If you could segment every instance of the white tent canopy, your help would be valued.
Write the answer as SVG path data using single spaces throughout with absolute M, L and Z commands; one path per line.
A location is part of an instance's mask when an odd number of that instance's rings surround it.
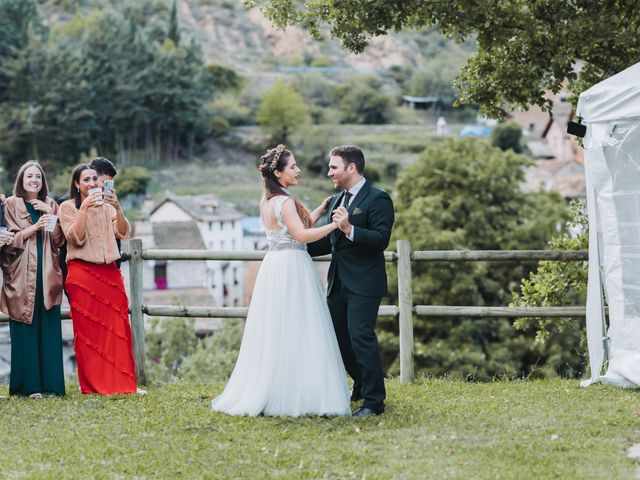
M 583 387 L 598 381 L 609 384 L 628 387 L 640 387 L 640 63 L 582 92 L 576 113 L 588 127 L 584 140 L 587 198 L 589 225 L 589 275 L 587 297 L 587 333 L 591 372 L 591 379 L 582 382 Z M 603 293 L 609 307 L 609 325 L 607 329 L 605 322 Z M 601 374 L 606 361 L 606 371 Z

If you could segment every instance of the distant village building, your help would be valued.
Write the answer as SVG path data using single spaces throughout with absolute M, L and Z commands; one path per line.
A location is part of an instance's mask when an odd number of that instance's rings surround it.
M 226 251 L 243 249 L 242 215 L 230 204 L 212 195 L 178 196 L 169 195 L 158 201 L 147 201 L 143 209 L 143 218 L 135 222 L 134 237 L 142 239 L 144 248 L 205 250 Z M 168 261 L 145 261 L 143 270 L 145 297 L 145 303 L 153 303 L 146 300 L 153 298 L 159 303 L 211 306 L 241 306 L 244 298 L 244 262 L 236 261 Z
M 574 113 L 572 105 L 568 101 L 568 93 L 563 91 L 557 94 L 547 94 L 553 103 L 551 114 L 542 110 L 539 106 L 535 105 L 525 112 L 510 112 L 507 116 L 506 121 L 514 122 L 522 127 L 526 146 L 536 160 L 536 164 L 526 170 L 525 191 L 531 191 L 536 190 L 541 187 L 556 191 L 566 199 L 577 198 L 586 198 L 584 171 L 584 162 L 583 151 L 574 137 L 567 133 L 567 125 L 573 118 Z
M 265 231 L 259 216 L 248 216 L 241 220 L 243 232 L 243 250 L 264 250 L 267 246 L 267 241 Z
M 407 106 L 413 109 L 429 109 L 434 108 L 442 105 L 442 101 L 439 96 L 415 96 L 404 95 L 402 98 L 402 103 Z

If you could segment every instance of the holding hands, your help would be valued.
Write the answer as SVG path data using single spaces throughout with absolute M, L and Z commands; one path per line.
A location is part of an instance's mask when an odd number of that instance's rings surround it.
M 347 210 L 343 205 L 333 211 L 332 218 L 333 221 L 337 226 L 345 235 L 349 235 L 351 231 L 352 227 L 349 221 L 349 214 Z

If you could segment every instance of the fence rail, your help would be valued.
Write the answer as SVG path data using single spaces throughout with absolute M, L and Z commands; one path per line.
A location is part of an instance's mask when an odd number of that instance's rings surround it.
M 397 264 L 398 278 L 398 305 L 383 306 L 379 307 L 379 316 L 398 316 L 401 381 L 412 381 L 414 374 L 413 315 L 439 317 L 585 317 L 585 308 L 580 306 L 570 307 L 496 307 L 413 305 L 411 262 L 512 261 L 516 262 L 543 261 L 586 261 L 589 254 L 585 251 L 559 251 L 537 250 L 507 251 L 412 251 L 409 240 L 398 240 L 397 251 L 385 251 L 385 261 Z M 225 307 L 145 305 L 143 299 L 142 262 L 146 260 L 188 260 L 261 261 L 266 253 L 261 251 L 158 250 L 154 249 L 143 250 L 141 239 L 132 239 L 125 248 L 130 264 L 130 292 L 131 316 L 137 372 L 140 383 L 144 383 L 144 315 L 168 317 L 191 317 L 246 318 L 248 308 Z M 314 261 L 330 261 L 331 256 L 316 257 Z
M 498 251 L 412 251 L 409 240 L 398 240 L 397 251 L 385 251 L 385 261 L 397 264 L 398 280 L 398 305 L 380 306 L 378 316 L 398 316 L 399 329 L 400 367 L 402 381 L 412 381 L 414 373 L 413 315 L 436 317 L 486 317 L 490 318 L 545 317 L 586 317 L 585 307 L 580 306 L 560 307 L 505 307 L 414 305 L 412 291 L 412 262 L 510 261 L 517 262 L 552 261 L 588 261 L 588 251 L 520 250 Z M 248 307 L 173 306 L 144 304 L 143 291 L 143 260 L 261 261 L 266 253 L 262 251 L 159 250 L 155 249 L 144 250 L 141 239 L 133 239 L 123 243 L 123 257 L 129 260 L 130 308 L 134 353 L 139 384 L 145 384 L 144 329 L 144 315 L 166 317 L 247 318 Z M 330 261 L 331 256 L 314 257 L 315 261 Z M 68 309 L 62 309 L 64 319 L 70 318 Z M 7 321 L 8 317 L 0 312 L 0 322 Z

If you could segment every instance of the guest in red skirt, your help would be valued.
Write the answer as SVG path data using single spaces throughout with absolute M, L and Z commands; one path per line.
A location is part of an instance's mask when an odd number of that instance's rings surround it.
M 121 257 L 115 239 L 126 239 L 130 233 L 130 226 L 122 211 L 114 189 L 111 194 L 103 194 L 101 190 L 89 192 L 99 186 L 97 172 L 85 164 L 81 164 L 73 172 L 70 188 L 70 199 L 60 206 L 59 215 L 62 228 L 67 239 L 67 261 L 68 273 L 65 285 L 70 304 L 74 331 L 74 344 L 80 389 L 83 394 L 96 393 L 104 395 L 136 393 L 136 373 L 132 348 L 132 338 L 128 312 L 128 302 L 121 273 L 114 262 Z

